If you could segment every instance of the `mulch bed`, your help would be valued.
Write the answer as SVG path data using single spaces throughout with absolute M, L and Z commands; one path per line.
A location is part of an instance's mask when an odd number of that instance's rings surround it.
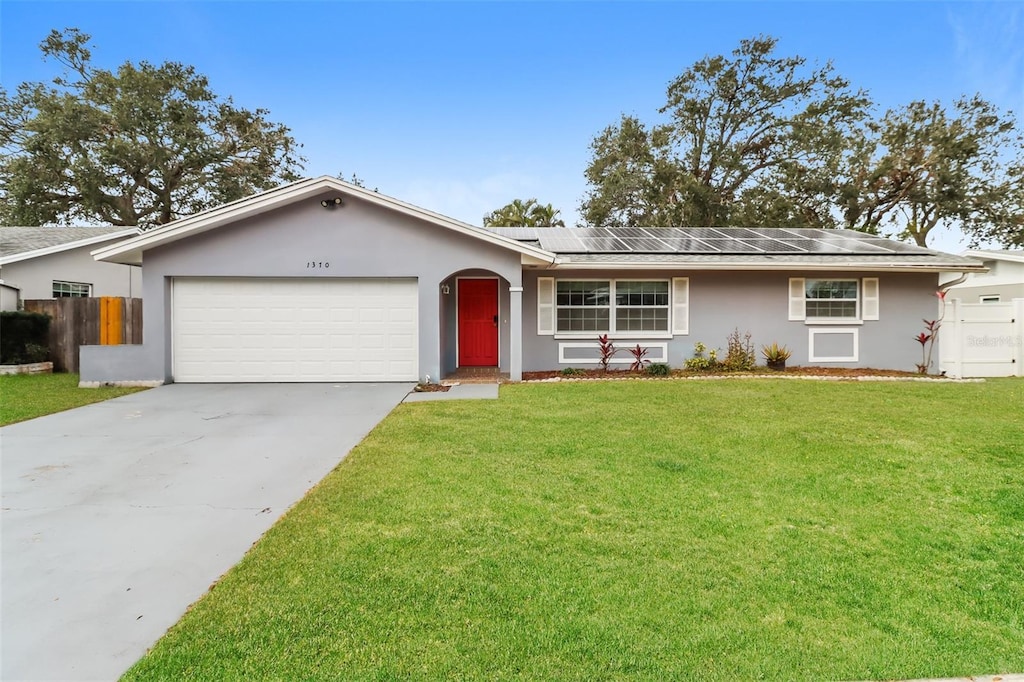
M 769 370 L 765 368 L 758 368 L 750 372 L 737 373 L 721 371 L 699 372 L 673 369 L 668 377 L 655 377 L 642 372 L 623 370 L 581 369 L 575 374 L 567 376 L 558 371 L 523 372 L 523 381 L 539 381 L 555 379 L 569 380 L 578 379 L 611 379 L 644 378 L 648 379 L 729 376 L 814 376 L 856 379 L 860 377 L 934 378 L 940 378 L 935 375 L 921 375 L 914 372 L 867 368 L 839 368 L 812 366 L 792 366 L 780 371 Z

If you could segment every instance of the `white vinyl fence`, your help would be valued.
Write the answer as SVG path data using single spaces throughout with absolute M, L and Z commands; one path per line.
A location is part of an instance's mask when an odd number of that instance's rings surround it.
M 940 367 L 950 377 L 987 377 L 1024 376 L 1024 299 L 1015 299 L 1011 302 L 966 304 L 955 298 L 945 302 L 945 313 L 939 335 Z

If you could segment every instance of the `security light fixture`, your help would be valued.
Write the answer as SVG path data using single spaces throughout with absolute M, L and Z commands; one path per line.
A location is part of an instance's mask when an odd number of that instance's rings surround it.
M 332 209 L 343 204 L 343 199 L 340 197 L 336 197 L 332 199 L 327 199 L 321 200 L 321 206 L 327 209 Z

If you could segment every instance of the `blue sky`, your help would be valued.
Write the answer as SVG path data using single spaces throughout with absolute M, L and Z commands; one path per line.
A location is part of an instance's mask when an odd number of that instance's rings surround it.
M 270 119 L 288 125 L 304 148 L 307 175 L 355 173 L 382 192 L 477 225 L 486 212 L 516 198 L 535 197 L 560 209 L 569 225 L 577 221 L 591 139 L 625 112 L 653 121 L 669 81 L 703 55 L 728 53 L 744 38 L 764 33 L 780 38 L 779 53 L 800 55 L 813 62 L 832 61 L 838 73 L 869 92 L 881 109 L 916 99 L 951 101 L 961 95 L 978 93 L 1003 108 L 1024 112 L 1024 2 L 415 2 L 169 2 L 165 1 L 69 2 L 2 0 L 0 7 L 0 81 L 8 90 L 27 80 L 50 80 L 57 66 L 43 61 L 37 46 L 52 28 L 76 27 L 92 35 L 94 63 L 111 69 L 126 60 L 186 62 L 208 77 L 215 92 L 245 106 L 270 109 Z M 958 235 L 941 235 L 935 246 L 959 249 Z

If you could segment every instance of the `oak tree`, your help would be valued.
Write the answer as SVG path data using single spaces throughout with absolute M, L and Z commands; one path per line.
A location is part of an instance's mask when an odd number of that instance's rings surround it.
M 960 227 L 973 243 L 995 241 L 1024 247 L 1024 142 L 1012 115 L 1001 111 L 979 96 L 957 100 L 950 109 L 937 102 L 914 101 L 905 106 L 889 110 L 881 120 L 868 123 L 866 138 L 853 157 L 849 182 L 840 195 L 846 227 L 874 233 L 888 233 L 926 247 L 929 235 L 939 226 Z
M 731 56 L 706 56 L 669 83 L 666 103 L 659 111 L 665 118 L 648 126 L 632 115 L 603 130 L 591 143 L 592 159 L 585 173 L 590 187 L 580 208 L 586 222 L 595 225 L 708 226 L 770 223 L 775 226 L 835 226 L 834 197 L 839 190 L 838 175 L 870 103 L 865 95 L 835 73 L 831 65 L 809 67 L 804 58 L 776 56 L 776 38 L 762 36 L 742 41 Z
M 53 31 L 40 45 L 43 55 L 63 66 L 63 72 L 49 83 L 25 82 L 12 93 L 0 88 L 0 224 L 40 225 L 54 223 L 97 222 L 115 225 L 151 227 L 297 179 L 304 160 L 287 126 L 268 120 L 267 109 L 247 109 L 214 94 L 206 77 L 184 64 L 169 61 L 159 65 L 125 62 L 115 72 L 92 66 L 88 35 L 73 28 L 63 32 Z

